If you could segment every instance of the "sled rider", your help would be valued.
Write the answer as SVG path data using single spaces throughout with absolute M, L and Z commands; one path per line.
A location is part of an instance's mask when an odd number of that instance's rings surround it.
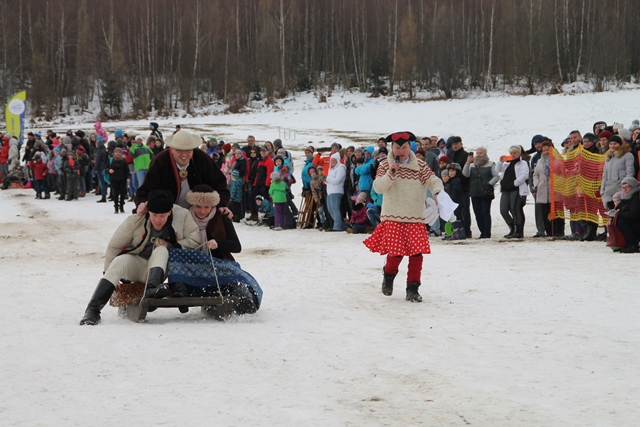
M 109 242 L 105 255 L 104 273 L 98 284 L 79 325 L 97 325 L 100 321 L 100 311 L 108 302 L 117 284 L 122 279 L 134 282 L 146 282 L 145 298 L 163 298 L 168 294 L 169 286 L 164 282 L 168 258 L 168 248 L 196 248 L 200 243 L 200 232 L 189 211 L 174 204 L 174 197 L 168 190 L 152 190 L 149 194 L 146 206 L 148 212 L 143 215 L 129 215 L 117 229 Z

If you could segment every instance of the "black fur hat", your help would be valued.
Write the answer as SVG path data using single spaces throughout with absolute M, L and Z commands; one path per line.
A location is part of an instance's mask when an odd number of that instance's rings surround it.
M 174 200 L 172 193 L 166 190 L 152 190 L 149 194 L 147 204 L 147 208 L 149 212 L 158 214 L 170 212 L 173 208 Z

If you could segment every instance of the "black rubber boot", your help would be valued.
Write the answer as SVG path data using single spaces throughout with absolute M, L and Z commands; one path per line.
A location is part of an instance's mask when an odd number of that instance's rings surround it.
M 109 300 L 115 288 L 114 284 L 103 278 L 99 282 L 85 311 L 84 317 L 80 320 L 80 325 L 96 325 L 101 321 L 100 312 Z
M 422 302 L 422 298 L 418 291 L 420 284 L 419 282 L 407 282 L 406 293 L 406 300 L 412 302 Z
M 154 298 L 159 299 L 163 298 L 168 295 L 169 291 L 169 285 L 162 283 L 164 279 L 164 270 L 160 267 L 152 267 L 149 271 L 148 275 L 146 292 L 145 293 L 145 298 Z
M 515 233 L 515 227 L 513 225 L 509 225 L 510 232 L 502 237 L 506 238 L 512 238 Z
M 189 296 L 188 290 L 185 284 L 181 282 L 176 282 L 169 285 L 170 288 L 173 293 L 173 298 L 185 298 Z M 181 313 L 186 313 L 190 310 L 188 306 L 179 306 L 178 308 Z
M 393 283 L 396 276 L 396 274 L 388 274 L 383 271 L 382 293 L 387 296 L 391 296 L 393 293 Z
M 98 199 L 97 203 L 106 203 L 107 201 L 105 197 L 103 196 L 99 201 Z

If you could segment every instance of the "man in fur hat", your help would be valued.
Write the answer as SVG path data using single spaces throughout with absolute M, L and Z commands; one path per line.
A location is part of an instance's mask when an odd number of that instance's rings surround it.
M 168 258 L 168 248 L 196 248 L 200 243 L 200 232 L 189 211 L 174 204 L 174 197 L 168 190 L 152 190 L 146 203 L 147 214 L 143 215 L 130 215 L 115 232 L 108 245 L 105 255 L 104 273 L 98 284 L 79 325 L 97 325 L 100 321 L 100 311 L 107 303 L 120 280 L 124 279 L 129 281 L 146 283 L 145 298 L 163 298 L 168 294 L 169 286 L 164 282 Z
M 171 192 L 174 198 L 174 203 L 188 209 L 189 205 L 186 199 L 186 195 L 189 190 L 200 184 L 207 184 L 220 194 L 220 206 L 224 212 L 229 211 L 226 207 L 230 199 L 230 194 L 225 176 L 204 151 L 197 149 L 202 141 L 200 137 L 186 130 L 180 130 L 164 139 L 167 149 L 154 156 L 146 175 L 145 180 L 136 192 L 134 200 L 137 206 L 137 213 L 144 216 L 148 210 L 146 204 L 149 193 L 155 189 L 165 189 Z

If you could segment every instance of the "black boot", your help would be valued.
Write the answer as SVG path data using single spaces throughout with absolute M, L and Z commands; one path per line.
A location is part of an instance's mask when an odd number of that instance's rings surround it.
M 103 194 L 103 196 L 99 201 L 98 199 L 97 203 L 106 203 L 107 201 L 105 196 Z
M 517 225 L 515 228 L 515 232 L 512 237 L 513 238 L 522 239 L 523 237 L 523 225 Z
M 114 213 L 116 214 L 120 213 L 119 212 L 117 204 L 114 208 Z
M 579 240 L 584 241 L 594 241 L 596 238 L 597 229 L 597 225 L 593 223 L 589 222 L 585 225 L 586 230 Z
M 169 285 L 170 288 L 173 293 L 173 298 L 185 298 L 189 296 L 188 290 L 185 284 L 181 282 L 176 282 Z M 178 308 L 181 313 L 186 313 L 190 310 L 188 306 L 179 306 Z
M 385 273 L 383 268 L 383 271 L 382 293 L 387 296 L 391 296 L 393 293 L 393 282 L 396 276 L 396 274 L 389 274 Z
M 124 204 L 125 203 L 121 204 L 119 209 L 120 211 L 120 213 L 124 213 L 125 212 L 124 209 Z
M 99 282 L 85 311 L 84 317 L 80 320 L 80 325 L 97 325 L 100 321 L 100 311 L 106 304 L 109 300 L 115 288 L 114 284 L 103 278 Z
M 44 197 L 44 199 L 49 199 L 51 198 L 50 193 L 46 193 Z
M 145 298 L 154 298 L 159 299 L 163 298 L 168 295 L 169 289 L 168 284 L 162 283 L 164 279 L 164 270 L 160 267 L 152 267 L 149 271 L 148 275 L 146 292 L 145 294 Z
M 515 233 L 515 227 L 513 225 L 509 225 L 510 232 L 502 237 L 506 238 L 512 238 Z
M 406 300 L 412 302 L 422 302 L 422 298 L 418 291 L 420 284 L 419 282 L 407 282 L 406 293 Z

